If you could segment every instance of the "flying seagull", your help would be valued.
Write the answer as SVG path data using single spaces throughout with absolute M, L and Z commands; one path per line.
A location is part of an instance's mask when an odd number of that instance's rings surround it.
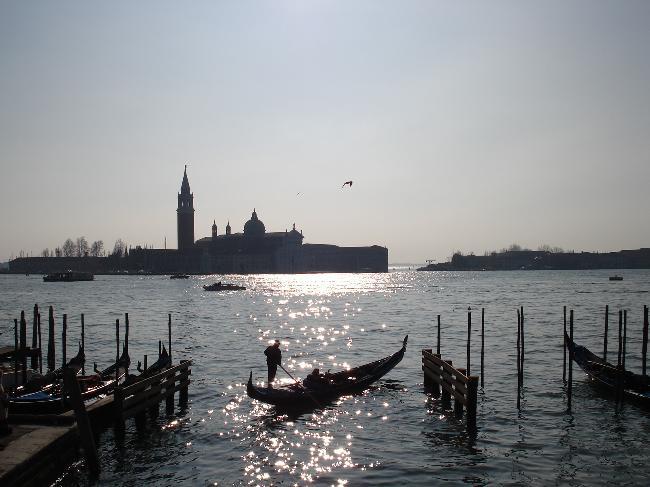
M 346 181 L 342 186 L 341 188 L 346 187 L 344 186 L 349 185 L 351 189 L 353 182 L 353 181 L 349 180 L 351 181 Z

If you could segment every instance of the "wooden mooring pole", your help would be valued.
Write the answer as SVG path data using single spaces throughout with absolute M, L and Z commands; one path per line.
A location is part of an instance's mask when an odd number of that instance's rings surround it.
M 484 370 L 483 366 L 485 365 L 484 359 L 485 355 L 485 308 L 481 308 L 481 389 L 483 389 L 484 384 L 483 377 L 485 377 Z
M 84 315 L 82 312 L 81 317 L 81 346 L 85 353 L 85 324 Z M 86 361 L 82 362 L 82 375 L 85 375 L 85 362 Z
M 119 344 L 119 319 L 116 319 L 115 327 L 116 345 L 116 364 L 119 360 L 120 355 Z M 119 367 L 116 367 L 116 381 L 120 380 L 119 379 Z
M 35 303 L 33 311 L 33 317 L 32 340 L 32 350 L 36 350 L 38 347 L 38 305 Z M 31 359 L 31 368 L 36 371 L 38 367 L 38 357 L 36 354 L 32 354 Z
M 53 307 L 51 306 L 49 307 L 48 328 L 48 348 L 47 363 L 48 371 L 52 371 L 56 369 L 55 360 L 55 329 L 54 314 Z
M 574 354 L 573 351 L 573 347 L 569 350 L 568 363 L 568 379 L 567 402 L 567 411 L 571 413 L 572 407 L 572 375 Z M 574 323 L 573 319 L 574 315 L 572 308 L 570 311 L 569 328 L 569 336 L 572 344 L 573 342 L 573 337 Z
M 524 309 L 522 305 L 520 309 L 521 313 L 521 352 L 520 373 L 521 371 L 520 378 L 521 384 L 523 389 L 524 381 L 524 373 L 525 351 L 525 329 L 524 324 L 525 320 L 524 315 Z
M 562 336 L 563 350 L 563 381 L 566 385 L 567 380 L 566 377 L 567 355 L 567 351 L 566 340 L 565 338 L 567 334 L 567 310 L 565 305 L 563 308 L 563 319 L 564 329 L 563 327 L 564 332 Z
M 76 379 L 76 373 L 72 368 L 64 367 L 64 384 L 74 410 L 75 417 L 87 463 L 92 476 L 96 477 L 100 471 L 100 464 L 89 419 L 81 395 L 79 384 Z
M 517 357 L 517 409 L 520 410 L 521 385 L 521 381 L 520 377 L 521 373 L 521 366 L 520 362 L 521 356 L 520 351 L 521 329 L 521 321 L 520 312 L 517 308 L 517 341 L 516 345 Z
M 21 362 L 21 367 L 22 383 L 25 384 L 27 380 L 27 358 L 26 354 L 27 342 L 27 324 L 25 319 L 25 315 L 24 311 L 21 311 L 20 326 L 20 348 L 22 353 Z
M 604 342 L 603 351 L 603 360 L 607 362 L 607 355 L 608 337 L 609 305 L 606 305 L 605 312 L 605 324 L 604 337 L 603 344 Z
M 471 330 L 472 326 L 471 315 L 471 311 L 468 311 L 467 316 L 467 344 L 466 348 L 467 360 L 466 372 L 463 372 L 464 375 L 469 376 L 470 374 L 470 368 L 471 360 L 470 356 L 471 350 Z M 462 407 L 461 410 L 462 412 Z
M 622 375 L 621 371 L 622 365 L 622 329 L 623 323 L 622 312 L 623 311 L 619 310 L 619 317 L 618 340 L 618 354 L 617 363 L 616 386 L 616 402 L 618 403 L 621 399 L 620 395 L 621 389 L 621 381 Z
M 172 335 L 171 328 L 172 322 L 171 317 L 171 313 L 169 313 L 168 316 L 168 353 L 170 361 L 171 364 L 172 362 Z
M 436 347 L 437 352 L 436 352 L 439 356 L 441 353 L 440 349 L 441 343 L 440 345 L 441 335 L 441 318 L 439 314 L 437 316 L 437 349 Z
M 18 324 L 18 320 L 14 318 L 14 387 L 15 389 L 18 385 L 19 356 L 19 339 Z
M 67 343 L 67 314 L 63 314 L 62 333 L 62 366 L 64 366 L 65 367 L 67 363 L 66 359 Z
M 627 323 L 627 310 L 623 310 L 623 338 L 622 359 L 622 366 L 624 372 L 626 369 L 626 345 Z
M 648 329 L 649 325 L 648 320 L 648 307 L 644 304 L 644 318 L 643 327 L 642 350 L 642 374 L 646 376 L 646 363 L 647 355 L 648 333 Z
M 39 372 L 42 376 L 43 372 L 43 362 L 42 341 L 41 320 L 41 315 L 39 311 L 37 319 L 38 319 L 38 333 L 39 363 Z

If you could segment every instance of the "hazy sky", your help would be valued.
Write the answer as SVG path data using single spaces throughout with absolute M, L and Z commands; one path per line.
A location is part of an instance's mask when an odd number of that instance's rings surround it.
M 640 1 L 310 1 L 206 2 L 121 1 L 0 1 L 0 262 L 22 250 L 35 253 L 61 245 L 67 237 L 103 240 L 109 251 L 118 237 L 132 244 L 176 247 L 176 197 L 186 162 L 195 202 L 195 237 L 208 236 L 214 218 L 222 234 L 227 221 L 239 232 L 255 207 L 267 230 L 280 232 L 295 222 L 309 243 L 388 246 L 390 262 L 421 262 L 429 258 L 443 260 L 455 250 L 482 252 L 516 243 L 533 248 L 545 244 L 579 250 L 613 250 L 650 246 L 650 53 L 650 1 Z M 340 189 L 345 180 L 354 180 L 353 188 Z

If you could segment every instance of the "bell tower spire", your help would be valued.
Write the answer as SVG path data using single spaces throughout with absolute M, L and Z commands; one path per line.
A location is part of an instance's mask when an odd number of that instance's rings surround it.
M 178 194 L 177 221 L 178 249 L 182 250 L 191 249 L 194 245 L 194 218 L 193 193 L 191 193 L 189 182 L 187 175 L 187 164 L 185 168 L 181 186 L 181 190 Z

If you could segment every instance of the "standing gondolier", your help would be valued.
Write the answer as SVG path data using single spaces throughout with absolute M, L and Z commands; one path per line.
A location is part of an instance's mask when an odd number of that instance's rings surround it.
M 281 357 L 280 342 L 279 340 L 275 340 L 274 344 L 266 348 L 264 352 L 267 358 L 268 376 L 268 388 L 272 387 L 272 383 L 275 378 L 277 370 L 277 366 L 281 364 Z

